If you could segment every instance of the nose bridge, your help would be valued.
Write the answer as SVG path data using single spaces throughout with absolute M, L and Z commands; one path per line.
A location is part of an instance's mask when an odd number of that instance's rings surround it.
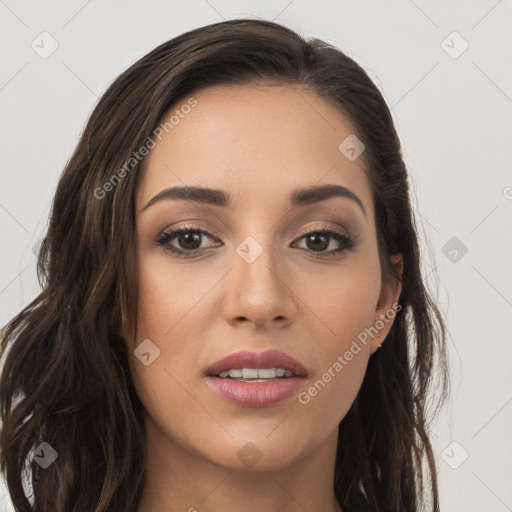
M 288 288 L 285 284 L 284 276 L 278 275 L 283 267 L 278 263 L 271 233 L 258 232 L 262 234 L 251 235 L 242 240 L 235 249 L 233 265 L 234 267 L 230 277 L 228 306 L 225 312 L 231 319 L 244 317 L 260 325 L 277 317 L 290 317 L 293 313 L 293 302 Z
M 275 252 L 271 235 L 267 233 L 253 236 L 248 236 L 236 247 L 235 268 L 234 276 L 241 288 L 252 293 L 278 293 L 280 287 L 276 275 L 276 261 Z
M 241 230 L 238 234 L 245 237 L 238 244 L 235 248 L 236 255 L 235 262 L 237 269 L 237 274 L 246 275 L 248 279 L 258 274 L 262 280 L 264 274 L 266 279 L 272 277 L 267 275 L 276 267 L 276 260 L 275 255 L 277 251 L 274 245 L 275 238 L 273 229 L 269 229 L 270 221 L 266 216 L 264 211 L 259 204 L 249 203 L 245 205 L 244 211 L 239 217 L 240 225 L 245 227 L 245 234 Z

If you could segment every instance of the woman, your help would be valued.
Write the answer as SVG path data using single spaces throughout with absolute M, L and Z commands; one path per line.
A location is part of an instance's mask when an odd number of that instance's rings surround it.
M 339 50 L 319 40 L 306 40 L 289 29 L 268 21 L 238 19 L 194 29 L 159 46 L 123 73 L 102 96 L 58 184 L 48 229 L 37 262 L 43 292 L 3 329 L 0 398 L 3 424 L 0 461 L 14 505 L 21 511 L 178 511 L 187 510 L 344 511 L 388 511 L 439 510 L 438 487 L 425 407 L 433 376 L 441 377 L 441 397 L 446 396 L 445 324 L 422 279 L 417 235 L 409 198 L 407 174 L 389 108 L 363 69 Z M 25 464 L 30 464 L 32 497 L 25 498 L 23 475 Z

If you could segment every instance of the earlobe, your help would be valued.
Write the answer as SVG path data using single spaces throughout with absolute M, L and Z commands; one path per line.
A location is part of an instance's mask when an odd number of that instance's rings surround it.
M 381 287 L 381 291 L 375 312 L 373 328 L 377 331 L 371 342 L 371 355 L 382 345 L 391 328 L 397 311 L 396 307 L 402 290 L 402 285 L 401 281 L 403 273 L 403 255 L 400 253 L 392 256 L 390 260 L 399 279 L 394 276 L 389 275 L 384 279 Z
M 404 268 L 403 259 L 403 255 L 400 253 L 392 255 L 392 256 L 390 260 L 392 265 L 394 266 L 396 272 L 400 277 L 400 281 L 401 281 L 403 273 L 403 266 Z

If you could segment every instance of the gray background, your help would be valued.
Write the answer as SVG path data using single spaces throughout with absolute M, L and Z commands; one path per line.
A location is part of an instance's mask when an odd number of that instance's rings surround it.
M 434 441 L 439 464 L 443 512 L 512 511 L 512 347 L 510 334 L 512 325 L 512 212 L 512 66 L 512 4 L 510 0 L 432 2 L 427 0 L 307 2 L 299 0 L 269 1 L 105 1 L 27 2 L 16 0 L 0 0 L 0 105 L 2 122 L 0 212 L 2 263 L 0 270 L 0 322 L 2 326 L 38 293 L 34 248 L 45 231 L 50 204 L 58 179 L 99 96 L 125 68 L 159 44 L 187 30 L 225 19 L 253 16 L 278 21 L 306 35 L 327 39 L 362 65 L 378 85 L 392 110 L 411 175 L 413 204 L 421 230 L 424 272 L 448 321 L 453 393 L 447 408 L 436 423 Z M 11 510 L 5 487 L 0 487 L 0 509 Z M 59 44 L 56 52 L 44 59 L 36 52 L 50 49 L 53 38 Z

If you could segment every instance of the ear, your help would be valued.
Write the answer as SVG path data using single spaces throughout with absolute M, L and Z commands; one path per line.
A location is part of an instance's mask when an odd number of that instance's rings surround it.
M 122 311 L 121 316 L 122 316 L 121 320 L 121 324 L 118 329 L 117 331 L 117 335 L 124 340 L 128 347 L 129 349 L 131 345 L 132 335 L 129 329 L 133 327 L 129 326 L 126 318 L 124 314 L 124 311 Z
M 400 280 L 390 275 L 383 279 L 381 290 L 375 312 L 373 325 L 377 333 L 372 337 L 371 344 L 371 349 L 370 353 L 372 354 L 378 349 L 385 339 L 391 329 L 396 313 L 396 306 L 394 306 L 398 301 L 402 288 L 401 280 L 403 273 L 403 255 L 400 253 L 392 256 L 390 261 L 394 268 L 396 273 L 400 276 Z

